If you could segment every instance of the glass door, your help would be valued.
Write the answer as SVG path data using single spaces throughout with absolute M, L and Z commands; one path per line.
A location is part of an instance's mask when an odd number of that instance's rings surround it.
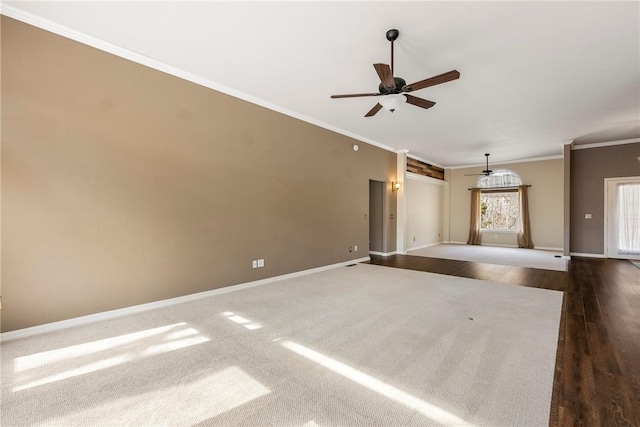
M 640 260 L 640 177 L 633 177 L 629 178 L 614 178 L 605 180 L 606 210 L 605 238 L 606 254 L 607 258 L 616 258 Z

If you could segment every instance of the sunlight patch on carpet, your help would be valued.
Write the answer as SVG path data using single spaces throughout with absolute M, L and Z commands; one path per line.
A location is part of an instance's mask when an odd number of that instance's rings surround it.
M 200 335 L 198 331 L 182 322 L 174 324 L 100 340 L 19 357 L 14 360 L 14 371 L 17 376 L 17 381 L 24 383 L 14 387 L 12 391 L 17 392 L 28 389 L 110 368 L 138 359 L 168 352 L 210 341 L 207 337 Z M 78 366 L 68 369 L 68 361 L 81 359 Z M 114 350 L 118 354 L 114 356 L 108 356 L 109 352 Z
M 433 420 L 441 425 L 450 426 L 472 426 L 455 415 L 435 405 L 429 403 L 365 373 L 352 367 L 302 345 L 289 341 L 283 341 L 280 345 L 346 378 L 383 396 L 410 408 Z

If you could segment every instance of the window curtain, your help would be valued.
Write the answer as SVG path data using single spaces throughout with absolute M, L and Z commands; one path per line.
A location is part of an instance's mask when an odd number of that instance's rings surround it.
M 470 226 L 469 237 L 467 243 L 469 245 L 480 245 L 481 243 L 481 192 L 480 188 L 473 188 L 471 191 L 471 207 Z
M 618 236 L 618 252 L 621 254 L 636 255 L 640 255 L 640 185 L 634 184 L 620 184 L 618 187 L 617 226 Z
M 528 203 L 528 188 L 525 184 L 518 187 L 520 211 L 519 214 L 519 229 L 517 237 L 518 246 L 521 248 L 527 248 L 532 249 L 534 245 L 531 238 L 530 221 Z

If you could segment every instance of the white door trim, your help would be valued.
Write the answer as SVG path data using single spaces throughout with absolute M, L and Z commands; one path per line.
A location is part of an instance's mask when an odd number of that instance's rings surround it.
M 605 178 L 604 181 L 604 254 L 606 258 L 620 258 L 620 255 L 615 252 L 611 253 L 611 249 L 609 246 L 609 216 L 612 212 L 609 212 L 609 183 L 612 182 L 635 182 L 640 183 L 640 176 L 634 176 L 630 177 L 623 177 Z M 626 257 L 624 258 L 637 259 L 637 257 Z

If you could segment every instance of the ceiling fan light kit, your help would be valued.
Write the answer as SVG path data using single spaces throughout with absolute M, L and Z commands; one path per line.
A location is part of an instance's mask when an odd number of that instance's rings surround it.
M 394 41 L 399 37 L 399 31 L 396 29 L 391 29 L 386 32 L 386 37 L 391 43 L 391 65 L 379 63 L 374 64 L 374 68 L 381 82 L 378 87 L 378 93 L 367 93 L 336 95 L 330 97 L 334 99 L 343 98 L 360 97 L 381 96 L 380 100 L 364 117 L 370 117 L 374 115 L 381 109 L 393 112 L 399 108 L 404 102 L 425 109 L 433 107 L 435 102 L 409 95 L 407 93 L 455 80 L 459 78 L 460 74 L 457 70 L 453 70 L 446 73 L 413 83 L 408 85 L 403 78 L 394 76 Z
M 401 94 L 389 94 L 382 96 L 378 104 L 381 104 L 383 108 L 393 113 L 393 112 L 401 107 L 402 103 L 406 102 L 406 96 Z

